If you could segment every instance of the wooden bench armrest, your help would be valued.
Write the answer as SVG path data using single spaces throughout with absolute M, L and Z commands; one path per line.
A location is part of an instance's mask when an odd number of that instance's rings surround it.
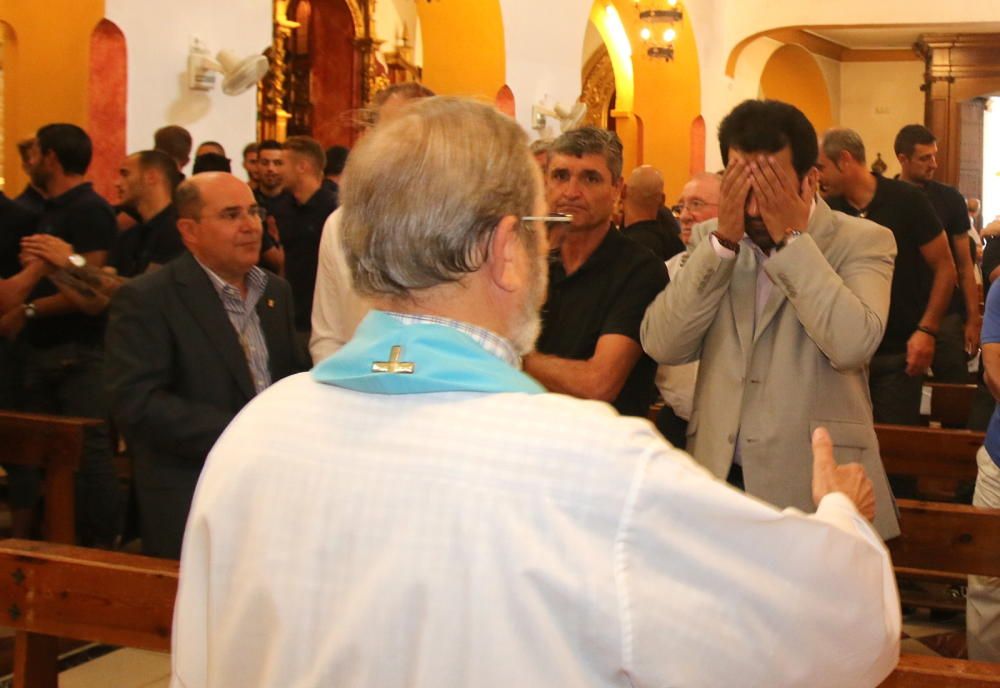
M 895 670 L 880 686 L 880 688 L 997 688 L 1000 684 L 1000 664 L 989 663 L 930 656 L 902 654 Z
M 0 608 L 4 625 L 20 631 L 160 651 L 169 651 L 174 600 L 177 587 L 179 562 L 36 541 L 4 540 L 0 542 Z

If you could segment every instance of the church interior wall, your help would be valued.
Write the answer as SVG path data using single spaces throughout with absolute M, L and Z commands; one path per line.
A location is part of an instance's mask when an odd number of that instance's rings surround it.
M 841 66 L 843 83 L 849 86 L 843 90 L 841 95 L 840 122 L 858 131 L 864 141 L 869 165 L 875 160 L 876 153 L 880 153 L 888 168 L 886 174 L 891 177 L 900 171 L 893 150 L 893 141 L 898 130 L 907 124 L 924 122 L 924 93 L 919 89 L 923 81 L 924 66 L 922 61 L 912 60 L 904 62 L 844 62 Z
M 785 45 L 773 53 L 766 64 L 761 76 L 761 93 L 765 98 L 784 101 L 793 104 L 803 112 L 818 132 L 824 131 L 833 125 L 833 111 L 827 83 L 823 73 L 814 56 L 803 48 L 796 45 Z
M 480 0 L 476 2 L 446 3 L 418 3 L 417 10 L 420 22 L 423 50 L 423 83 L 439 94 L 484 98 L 491 101 L 506 82 L 506 58 L 504 38 L 505 29 L 498 0 Z
M 258 0 L 228 0 L 224 3 L 208 3 L 197 0 L 176 0 L 166 3 L 131 0 L 107 0 L 106 16 L 123 31 L 128 45 L 128 70 L 127 149 L 131 151 L 151 148 L 154 130 L 166 124 L 178 124 L 190 130 L 196 144 L 208 139 L 219 141 L 238 165 L 241 148 L 256 137 L 256 88 L 234 97 L 223 94 L 220 79 L 212 91 L 192 91 L 186 86 L 187 58 L 192 39 L 197 36 L 214 55 L 221 49 L 230 49 L 242 56 L 260 52 L 271 43 L 271 3 Z M 51 113 L 46 113 L 45 119 L 52 120 Z
M 256 101 L 253 90 L 236 97 L 224 95 L 218 85 L 210 92 L 189 91 L 184 80 L 191 38 L 198 36 L 213 53 L 227 47 L 243 55 L 258 52 L 271 43 L 271 3 L 267 0 L 230 0 L 222 13 L 219 4 L 180 0 L 169 5 L 141 0 L 62 0 L 46 3 L 0 0 L 0 18 L 10 23 L 14 39 L 5 62 L 8 91 L 4 148 L 6 161 L 16 159 L 15 142 L 48 120 L 88 122 L 88 56 L 90 33 L 103 16 L 122 29 L 127 45 L 127 90 L 126 149 L 135 150 L 149 147 L 153 130 L 169 122 L 189 128 L 196 140 L 219 139 L 235 159 L 243 144 L 255 137 Z M 621 132 L 642 150 L 629 152 L 633 161 L 661 166 L 668 178 L 668 193 L 673 195 L 691 170 L 690 125 L 700 115 L 708 132 L 704 163 L 709 170 L 722 164 L 713 135 L 722 117 L 741 99 L 759 96 L 762 68 L 781 43 L 760 37 L 742 50 L 732 78 L 724 74 L 732 47 L 755 32 L 781 26 L 887 24 L 910 18 L 915 22 L 995 21 L 985 3 L 959 0 L 944 4 L 923 0 L 888 0 L 878 3 L 850 0 L 834 5 L 814 5 L 791 0 L 740 2 L 729 0 L 686 0 L 675 62 L 659 64 L 634 56 L 632 104 L 622 110 Z M 547 0 L 544 14 L 532 0 L 427 3 L 410 0 L 378 0 L 375 36 L 391 45 L 405 26 L 415 62 L 424 64 L 424 82 L 438 92 L 492 99 L 506 83 L 513 97 L 517 119 L 531 134 L 531 106 L 535 103 L 570 105 L 580 95 L 582 66 L 602 35 L 588 27 L 592 9 L 614 4 L 627 27 L 635 25 L 631 0 L 603 0 L 591 6 L 578 0 Z M 841 63 L 814 55 L 830 97 L 831 122 L 856 126 L 866 137 L 879 142 L 905 121 L 922 121 L 922 94 L 910 87 L 921 69 L 919 61 L 892 63 Z M 871 144 L 893 168 L 889 144 Z M 8 182 L 24 183 L 19 169 L 7 164 Z M 558 135 L 558 124 L 550 120 L 542 136 Z
M 33 135 L 39 126 L 52 121 L 72 122 L 87 126 L 89 111 L 88 89 L 90 65 L 89 58 L 92 32 L 104 15 L 104 0 L 61 0 L 44 3 L 19 0 L 0 0 L 0 19 L 9 27 L 10 35 L 5 51 L 5 121 L 4 154 L 7 188 L 20 190 L 27 181 L 19 165 L 8 161 L 19 161 L 16 145 L 18 141 Z

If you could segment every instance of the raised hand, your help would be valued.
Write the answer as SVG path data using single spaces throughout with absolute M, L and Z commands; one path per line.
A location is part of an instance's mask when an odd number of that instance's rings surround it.
M 875 519 L 875 500 L 872 484 L 861 465 L 856 463 L 838 465 L 834 457 L 832 440 L 826 428 L 819 427 L 812 434 L 812 447 L 814 460 L 812 488 L 813 500 L 817 506 L 825 495 L 834 492 L 841 492 L 851 500 L 862 515 L 869 520 Z
M 780 245 L 790 230 L 806 231 L 812 202 L 816 190 L 813 175 L 808 175 L 800 182 L 791 176 L 781 167 L 773 156 L 756 155 L 750 159 L 749 166 L 752 188 L 761 217 L 773 242 Z
M 751 186 L 751 179 L 747 163 L 741 156 L 732 155 L 723 175 L 720 192 L 718 223 L 718 233 L 730 241 L 736 243 L 743 239 L 745 231 L 745 225 L 744 218 L 747 199 Z

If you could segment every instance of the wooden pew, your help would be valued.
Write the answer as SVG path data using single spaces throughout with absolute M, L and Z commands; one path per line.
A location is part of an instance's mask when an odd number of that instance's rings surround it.
M 962 429 L 966 428 L 976 394 L 976 384 L 959 384 L 933 383 L 925 385 L 931 389 L 931 404 L 929 422 L 939 423 L 941 427 L 946 428 Z
M 912 426 L 876 424 L 875 428 L 879 443 L 881 457 L 888 475 L 913 479 L 922 498 L 938 501 L 955 501 L 959 498 L 961 489 L 974 484 L 977 474 L 976 454 L 985 440 L 984 433 L 966 430 L 925 428 Z
M 889 677 L 880 684 L 880 688 L 997 688 L 1000 684 L 1000 672 L 996 664 L 928 656 L 903 654 L 900 658 L 897 667 Z
M 84 433 L 87 428 L 101 425 L 102 420 L 0 411 L 0 461 L 10 464 L 29 466 L 43 469 L 45 497 L 44 526 L 46 537 L 51 542 L 75 543 L 75 474 L 79 466 L 83 450 Z
M 174 600 L 177 588 L 179 562 L 57 544 L 19 540 L 0 540 L 0 606 L 3 610 L 2 625 L 15 628 L 14 688 L 57 688 L 57 639 L 69 638 L 165 652 L 169 651 Z
M 1000 576 L 1000 509 L 983 509 L 965 505 L 903 500 L 899 500 L 901 535 L 888 543 L 898 577 L 938 581 L 963 581 L 968 574 Z M 957 688 L 1000 687 L 1000 664 L 973 662 L 946 658 L 903 655 L 896 671 L 882 684 L 882 688 Z

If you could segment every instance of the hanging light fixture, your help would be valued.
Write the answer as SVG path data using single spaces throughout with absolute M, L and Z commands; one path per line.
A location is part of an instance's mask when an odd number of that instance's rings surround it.
M 674 24 L 683 20 L 683 12 L 678 6 L 678 0 L 633 0 L 640 22 L 639 36 L 644 46 L 648 57 L 671 61 L 674 56 L 674 42 L 677 37 L 677 31 Z

